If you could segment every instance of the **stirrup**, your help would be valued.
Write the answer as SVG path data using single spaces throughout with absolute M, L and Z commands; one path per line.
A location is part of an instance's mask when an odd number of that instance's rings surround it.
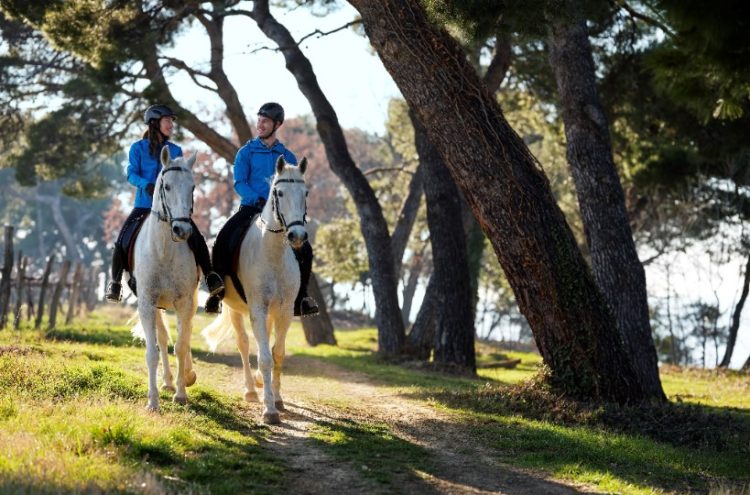
M 116 303 L 121 301 L 121 294 L 122 286 L 120 282 L 110 281 L 106 289 L 105 294 L 105 299 L 110 302 L 114 302 Z
M 319 312 L 319 308 L 316 302 L 312 297 L 306 296 L 300 302 L 299 306 L 295 305 L 294 311 L 294 315 L 297 316 L 307 317 L 317 315 Z
M 225 287 L 222 279 L 216 272 L 212 271 L 205 275 L 206 284 L 210 297 L 220 295 L 224 291 Z

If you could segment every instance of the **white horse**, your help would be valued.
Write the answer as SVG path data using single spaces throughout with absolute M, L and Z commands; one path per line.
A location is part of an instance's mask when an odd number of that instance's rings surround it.
M 152 211 L 142 227 L 134 248 L 134 273 L 137 282 L 139 323 L 133 329 L 133 333 L 144 338 L 146 343 L 146 361 L 149 373 L 147 410 L 155 411 L 159 410 L 159 393 L 157 387 L 157 364 L 161 352 L 163 368 L 163 388 L 174 392 L 173 401 L 182 404 L 187 402 L 186 387 L 196 382 L 196 375 L 193 369 L 190 342 L 192 330 L 192 320 L 197 308 L 199 273 L 194 256 L 186 241 L 193 231 L 190 219 L 192 213 L 194 184 L 192 170 L 196 157 L 195 153 L 187 161 L 181 157 L 171 161 L 168 149 L 165 145 L 160 156 L 162 167 L 155 184 Z M 175 353 L 177 357 L 177 386 L 175 390 L 168 359 L 169 334 L 163 318 L 163 309 L 175 309 L 178 335 L 175 345 Z
M 280 423 L 279 410 L 284 411 L 284 404 L 280 392 L 280 376 L 285 354 L 285 339 L 293 314 L 293 306 L 300 284 L 300 270 L 291 248 L 299 248 L 307 239 L 305 223 L 307 189 L 304 180 L 307 161 L 304 157 L 298 167 L 287 165 L 282 156 L 276 162 L 269 198 L 262 212 L 247 231 L 241 245 L 238 275 L 248 302 L 244 302 L 229 278 L 225 278 L 226 294 L 224 300 L 224 311 L 202 333 L 211 350 L 215 351 L 219 343 L 230 335 L 233 327 L 243 366 L 245 386 L 245 401 L 258 401 L 255 385 L 262 386 L 264 403 L 263 422 L 270 424 Z M 242 316 L 248 312 L 258 351 L 258 372 L 254 381 L 249 358 L 249 343 Z M 272 350 L 269 341 L 275 327 L 275 338 Z

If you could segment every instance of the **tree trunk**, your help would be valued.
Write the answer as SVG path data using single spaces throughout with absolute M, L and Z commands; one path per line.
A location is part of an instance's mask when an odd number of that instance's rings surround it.
M 7 321 L 7 317 L 10 301 L 11 282 L 12 270 L 14 261 L 13 246 L 13 238 L 14 226 L 6 225 L 4 231 L 4 262 L 2 270 L 2 279 L 0 282 L 0 331 L 6 326 Z
M 573 234 L 556 202 L 540 166 L 518 135 L 510 128 L 499 107 L 468 62 L 462 50 L 447 32 L 430 24 L 418 0 L 384 0 L 377 2 L 349 0 L 359 11 L 372 44 L 436 146 L 457 184 L 463 192 L 491 243 L 514 291 L 520 308 L 532 328 L 537 345 L 549 370 L 548 379 L 553 388 L 569 396 L 634 403 L 648 397 L 637 379 L 605 302 L 576 244 Z
M 414 323 L 407 337 L 406 346 L 406 353 L 414 358 L 422 360 L 429 360 L 434 346 L 436 302 L 437 298 L 435 289 L 431 286 L 434 284 L 432 276 L 425 291 L 425 295 Z
M 317 317 L 309 318 L 302 318 L 302 325 L 306 340 L 309 345 L 314 346 L 321 344 L 328 344 L 335 345 L 337 344 L 332 323 L 325 304 L 325 300 L 320 289 L 316 276 L 312 273 L 308 285 L 308 293 L 314 300 L 318 301 L 320 312 Z
M 427 217 L 433 256 L 433 269 L 431 283 L 435 291 L 434 361 L 438 364 L 449 365 L 475 374 L 476 368 L 474 342 L 474 313 L 471 305 L 472 299 L 470 275 L 468 268 L 466 245 L 462 219 L 460 194 L 447 168 L 436 149 L 431 143 L 421 122 L 410 112 L 415 132 L 415 142 L 423 173 L 424 190 L 427 208 Z
M 37 307 L 37 312 L 35 322 L 35 329 L 39 329 L 41 325 L 41 321 L 43 317 L 44 310 L 45 298 L 54 257 L 51 254 L 48 258 L 43 275 L 41 285 Z
M 277 22 L 269 12 L 268 1 L 255 1 L 252 13 L 253 18 L 266 36 L 277 44 L 285 58 L 287 68 L 295 78 L 301 91 L 309 102 L 316 119 L 318 132 L 322 140 L 331 169 L 342 181 L 354 199 L 361 221 L 360 225 L 367 250 L 375 303 L 375 318 L 378 329 L 378 352 L 385 356 L 395 356 L 401 353 L 404 344 L 405 334 L 397 297 L 397 280 L 393 267 L 393 256 L 388 228 L 379 203 L 366 178 L 355 164 L 348 150 L 345 138 L 334 109 L 320 88 L 310 62 L 304 55 L 286 28 Z
M 70 265 L 70 260 L 64 260 L 59 275 L 59 279 L 54 291 L 50 307 L 50 312 L 48 326 L 48 331 L 54 329 L 56 325 L 57 312 L 60 305 L 60 301 L 63 290 L 67 282 L 67 276 Z
M 728 339 L 724 355 L 719 365 L 719 367 L 727 368 L 730 363 L 734 349 L 740 324 L 741 314 L 750 290 L 750 255 L 749 253 L 745 270 L 741 295 L 735 307 L 732 319 L 732 324 L 729 329 Z
M 628 219 L 623 191 L 613 159 L 608 124 L 597 92 L 595 69 L 585 21 L 578 16 L 576 1 L 566 2 L 566 13 L 557 13 L 550 25 L 550 62 L 556 78 L 567 142 L 567 158 L 575 183 L 585 233 L 590 253 L 594 276 L 613 314 L 638 378 L 645 393 L 654 399 L 666 400 L 659 377 L 657 356 L 651 332 L 644 268 L 639 260 Z M 572 13 L 576 19 L 571 21 L 567 13 Z
M 391 236 L 391 244 L 394 260 L 394 272 L 397 279 L 401 271 L 403 256 L 414 225 L 421 202 L 423 190 L 423 174 L 421 165 L 419 165 L 416 170 L 409 184 L 407 196 L 399 213 L 398 219 Z

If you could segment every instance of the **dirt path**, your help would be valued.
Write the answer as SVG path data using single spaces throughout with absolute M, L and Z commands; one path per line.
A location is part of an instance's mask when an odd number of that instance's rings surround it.
M 414 400 L 377 386 L 365 376 L 313 358 L 291 356 L 285 363 L 285 373 L 282 377 L 282 393 L 288 410 L 282 414 L 282 425 L 270 427 L 272 432 L 267 447 L 284 458 L 290 468 L 284 492 L 304 494 L 339 493 L 481 494 L 557 494 L 590 493 L 591 488 L 568 486 L 535 473 L 523 471 L 497 462 L 491 451 L 471 439 L 466 425 L 421 401 Z M 317 424 L 352 423 L 387 424 L 392 432 L 402 440 L 421 447 L 428 452 L 433 467 L 430 471 L 398 475 L 386 486 L 369 479 L 361 474 L 367 467 L 335 459 L 310 437 Z M 236 354 L 227 354 L 225 362 L 228 366 L 216 385 L 226 393 L 241 394 L 243 381 L 240 361 Z M 262 408 L 258 404 L 258 416 Z

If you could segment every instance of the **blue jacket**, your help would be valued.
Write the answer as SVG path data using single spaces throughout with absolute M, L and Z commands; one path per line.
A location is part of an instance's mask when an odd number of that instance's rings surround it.
M 269 149 L 259 138 L 255 138 L 244 145 L 238 152 L 235 159 L 233 171 L 235 190 L 241 198 L 241 205 L 250 206 L 254 205 L 260 197 L 267 201 L 270 190 L 270 183 L 275 171 L 275 164 L 279 156 L 283 155 L 286 161 L 291 164 L 296 165 L 297 161 L 295 156 L 284 145 L 278 141 Z
M 162 167 L 158 153 L 156 157 L 149 154 L 149 140 L 145 138 L 133 143 L 130 148 L 129 155 L 129 162 L 127 170 L 127 178 L 128 182 L 137 188 L 135 203 L 135 207 L 140 208 L 151 208 L 153 199 L 147 192 L 145 187 L 149 184 L 155 184 L 156 178 Z M 169 148 L 171 158 L 174 159 L 183 155 L 182 150 L 179 146 L 166 140 L 166 144 Z

